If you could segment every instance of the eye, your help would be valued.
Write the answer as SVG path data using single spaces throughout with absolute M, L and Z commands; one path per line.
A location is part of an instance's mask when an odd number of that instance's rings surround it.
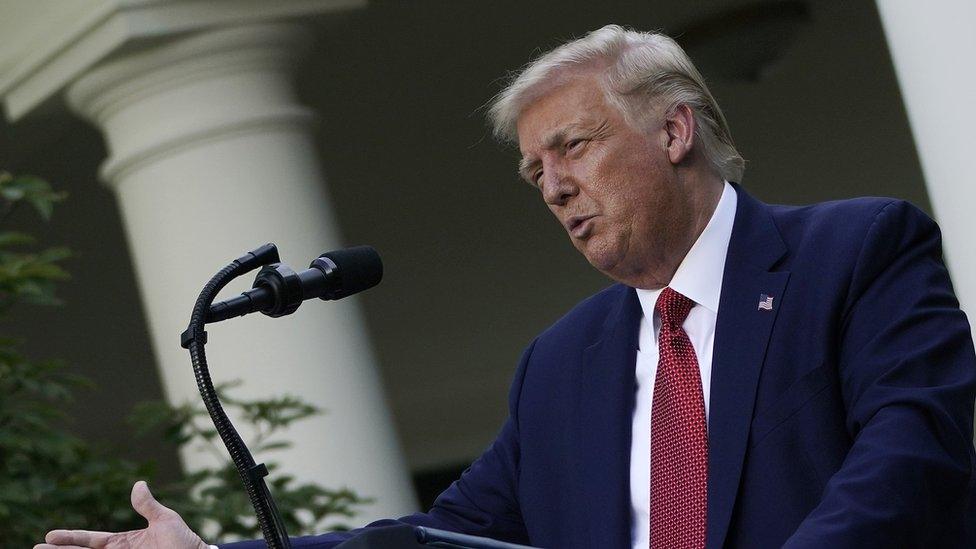
M 580 148 L 586 140 L 582 139 L 574 139 L 567 142 L 564 149 L 568 152 L 572 152 Z
M 542 170 L 539 170 L 532 175 L 532 181 L 538 188 L 541 184 L 543 172 Z

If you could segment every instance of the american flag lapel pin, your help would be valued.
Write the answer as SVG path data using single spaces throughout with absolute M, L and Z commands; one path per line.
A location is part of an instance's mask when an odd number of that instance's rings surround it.
M 773 296 L 769 296 L 763 293 L 760 296 L 758 304 L 758 310 L 764 310 L 771 311 L 773 308 Z

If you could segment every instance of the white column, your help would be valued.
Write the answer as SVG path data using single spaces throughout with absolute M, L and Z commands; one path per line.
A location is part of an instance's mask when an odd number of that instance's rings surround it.
M 109 60 L 87 72 L 67 89 L 70 105 L 104 132 L 109 153 L 100 175 L 117 193 L 167 397 L 175 403 L 199 398 L 186 351 L 178 343 L 197 294 L 212 274 L 243 252 L 268 241 L 278 244 L 284 262 L 299 269 L 324 251 L 347 245 L 338 230 L 310 130 L 314 114 L 297 103 L 291 80 L 292 68 L 310 38 L 300 27 L 287 24 L 269 24 L 208 31 Z M 291 450 L 255 458 L 281 462 L 284 471 L 328 487 L 349 487 L 376 500 L 356 522 L 414 511 L 416 503 L 385 400 L 360 308 L 355 297 L 338 302 L 307 302 L 292 316 L 276 319 L 255 315 L 209 326 L 208 356 L 214 380 L 244 380 L 236 394 L 243 397 L 295 394 L 327 410 L 327 415 L 300 422 L 286 436 L 297 444 Z M 189 450 L 182 456 L 189 470 L 213 462 L 208 454 Z M 230 296 L 250 286 L 252 275 L 221 295 Z
M 976 247 L 972 242 L 976 231 L 976 216 L 973 211 L 976 197 L 973 156 L 976 149 L 976 113 L 970 104 L 976 96 L 976 3 L 972 0 L 876 0 L 903 96 L 934 212 L 943 230 L 946 257 L 962 308 L 976 315 Z

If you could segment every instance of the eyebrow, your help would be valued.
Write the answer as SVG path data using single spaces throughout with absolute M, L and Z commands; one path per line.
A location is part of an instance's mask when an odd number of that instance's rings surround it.
M 531 179 L 531 171 L 539 162 L 537 158 L 523 158 L 519 162 L 518 171 L 520 178 L 533 185 L 535 184 Z
M 575 121 L 554 131 L 543 139 L 543 150 L 549 150 L 554 149 L 567 139 L 568 134 L 572 131 L 586 128 L 586 124 L 580 121 Z M 528 157 L 524 157 L 519 161 L 518 172 L 521 178 L 533 185 L 535 184 L 531 177 L 531 171 L 539 162 L 538 158 Z

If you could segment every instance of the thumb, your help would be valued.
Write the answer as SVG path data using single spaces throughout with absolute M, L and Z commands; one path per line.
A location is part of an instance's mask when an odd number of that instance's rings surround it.
M 172 510 L 164 506 L 155 499 L 151 493 L 146 482 L 140 480 L 135 483 L 132 489 L 131 496 L 131 503 L 134 510 L 151 523 L 173 513 Z

